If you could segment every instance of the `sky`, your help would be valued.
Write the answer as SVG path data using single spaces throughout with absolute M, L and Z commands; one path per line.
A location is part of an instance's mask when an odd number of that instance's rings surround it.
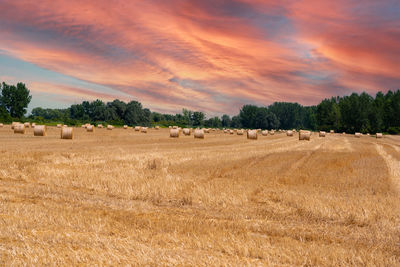
M 33 96 L 29 110 L 35 107 L 64 108 L 83 101 L 100 99 L 106 102 L 117 98 L 124 101 L 137 100 L 150 110 L 166 113 L 179 113 L 183 108 L 204 111 L 208 115 L 237 114 L 243 104 L 265 106 L 277 101 L 297 102 L 303 105 L 313 105 L 328 97 L 364 92 L 374 95 L 379 91 L 395 90 L 400 88 L 400 0 L 337 0 L 333 1 L 313 0 L 302 1 L 298 0 L 113 0 L 43 0 L 39 1 L 21 0 L 0 0 L 0 80 L 13 84 L 24 82 Z

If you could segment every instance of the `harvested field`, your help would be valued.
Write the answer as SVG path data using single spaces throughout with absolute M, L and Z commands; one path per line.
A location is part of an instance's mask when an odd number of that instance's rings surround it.
M 258 136 L 258 140 L 247 140 L 246 136 L 227 135 L 220 131 L 211 131 L 204 140 L 182 135 L 178 138 L 169 138 L 169 129 L 150 130 L 144 135 L 118 128 L 108 131 L 102 128 L 88 134 L 84 128 L 74 128 L 74 140 L 61 140 L 59 127 L 47 127 L 47 137 L 35 138 L 30 127 L 24 135 L 15 135 L 8 124 L 0 129 L 0 265 L 151 265 L 182 265 L 205 266 L 235 265 L 320 266 L 332 265 L 347 266 L 400 266 L 400 138 L 396 136 L 354 138 L 354 135 L 330 134 L 323 138 L 314 138 L 304 143 L 295 138 L 289 138 L 284 134 Z

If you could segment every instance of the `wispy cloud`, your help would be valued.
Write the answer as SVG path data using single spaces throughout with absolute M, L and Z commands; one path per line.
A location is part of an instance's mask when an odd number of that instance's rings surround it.
M 68 97 L 100 98 L 106 100 L 113 98 L 140 100 L 145 106 L 157 111 L 178 112 L 182 107 L 205 110 L 210 114 L 235 113 L 242 104 L 249 103 L 264 105 L 277 101 L 297 101 L 303 104 L 315 104 L 322 98 L 338 94 L 342 95 L 354 91 L 366 90 L 371 93 L 382 90 L 399 88 L 400 46 L 400 11 L 400 4 L 395 0 L 379 1 L 306 1 L 278 1 L 239 0 L 225 1 L 219 0 L 189 1 L 185 0 L 111 1 L 66 1 L 58 0 L 34 2 L 5 0 L 0 3 L 0 35 L 2 39 L 0 50 L 10 56 L 88 84 L 88 88 L 66 81 L 58 83 L 43 73 L 38 77 L 27 76 L 34 90 L 39 90 L 41 83 Z M 5 72 L 3 76 L 16 76 Z

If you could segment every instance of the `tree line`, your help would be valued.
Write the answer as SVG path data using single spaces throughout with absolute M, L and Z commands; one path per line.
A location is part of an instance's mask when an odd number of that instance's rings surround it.
M 3 82 L 0 87 L 0 122 L 9 122 L 16 119 L 23 119 L 43 123 L 62 123 L 70 125 L 77 125 L 89 122 L 94 124 L 133 125 L 151 126 L 156 125 L 164 126 L 175 125 L 183 127 L 243 128 L 284 129 L 334 130 L 338 132 L 345 132 L 349 133 L 360 132 L 364 133 L 387 132 L 393 134 L 400 134 L 400 90 L 385 93 L 379 92 L 374 97 L 364 92 L 360 94 L 354 93 L 348 96 L 330 98 L 322 100 L 317 106 L 303 106 L 297 103 L 277 102 L 265 107 L 260 107 L 253 105 L 244 105 L 236 116 L 225 115 L 206 118 L 205 112 L 184 109 L 178 114 L 164 114 L 156 112 L 152 112 L 137 101 L 124 102 L 117 99 L 106 103 L 100 100 L 90 101 L 84 101 L 80 104 L 76 104 L 64 109 L 34 108 L 28 117 L 24 117 L 27 107 L 31 100 L 30 92 L 23 83 L 19 83 L 15 86 Z

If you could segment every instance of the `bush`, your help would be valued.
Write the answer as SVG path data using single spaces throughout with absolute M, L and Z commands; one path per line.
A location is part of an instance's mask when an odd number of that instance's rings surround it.
M 388 133 L 391 134 L 400 134 L 400 127 L 389 127 L 388 129 Z
M 10 123 L 12 122 L 12 118 L 8 112 L 7 113 L 6 109 L 0 106 L 0 122 L 5 123 Z

